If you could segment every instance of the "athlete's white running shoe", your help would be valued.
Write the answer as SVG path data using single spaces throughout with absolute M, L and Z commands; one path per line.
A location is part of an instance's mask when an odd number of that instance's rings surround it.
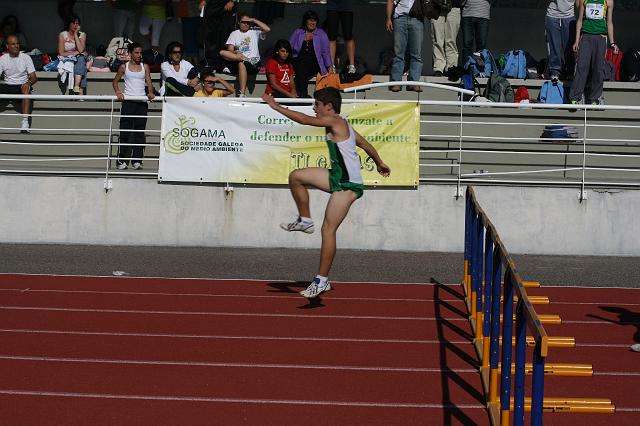
M 330 284 L 328 280 L 324 285 L 321 284 L 320 279 L 316 277 L 306 289 L 299 293 L 304 297 L 310 299 L 318 297 L 321 293 L 329 291 L 332 289 Z
M 300 231 L 305 233 L 310 234 L 314 232 L 314 225 L 313 221 L 303 221 L 299 216 L 295 221 L 288 223 L 281 223 L 280 226 L 282 229 L 291 232 L 296 231 Z
M 635 352 L 640 352 L 640 343 L 638 344 L 634 344 L 630 346 L 630 350 L 634 351 Z

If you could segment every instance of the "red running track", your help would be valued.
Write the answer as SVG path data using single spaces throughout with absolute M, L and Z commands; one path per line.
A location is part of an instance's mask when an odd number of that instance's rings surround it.
M 640 399 L 637 392 L 640 381 L 640 354 L 629 350 L 631 344 L 640 342 L 640 289 L 627 288 L 559 287 L 544 286 L 538 289 L 527 289 L 529 295 L 547 295 L 552 304 L 534 306 L 539 314 L 559 314 L 562 320 L 561 325 L 544 325 L 549 336 L 573 336 L 576 340 L 576 348 L 551 348 L 546 361 L 552 363 L 580 363 L 593 365 L 594 375 L 590 377 L 569 377 L 545 376 L 545 395 L 552 397 L 610 398 L 618 410 L 613 414 L 579 414 L 545 413 L 543 417 L 545 425 L 570 425 L 635 426 L 640 424 Z
M 0 416 L 3 424 L 21 425 L 64 424 L 118 425 L 122 424 L 311 425 L 362 425 L 488 424 L 465 307 L 457 285 L 335 283 L 336 289 L 312 306 L 295 293 L 302 287 L 292 282 L 0 275 Z

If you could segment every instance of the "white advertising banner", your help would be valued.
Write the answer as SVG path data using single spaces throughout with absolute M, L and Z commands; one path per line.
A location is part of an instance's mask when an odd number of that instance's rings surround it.
M 289 172 L 304 167 L 330 167 L 324 129 L 296 123 L 261 103 L 236 101 L 228 98 L 167 98 L 163 107 L 159 175 L 159 181 L 178 182 L 269 184 L 287 184 Z M 415 103 L 353 104 L 343 106 L 343 113 L 356 129 L 374 145 L 393 172 L 391 178 L 386 179 L 377 174 L 374 163 L 363 151 L 359 150 L 363 166 L 363 176 L 366 185 L 417 185 L 418 171 L 419 111 Z M 314 116 L 311 106 L 291 106 L 290 108 Z

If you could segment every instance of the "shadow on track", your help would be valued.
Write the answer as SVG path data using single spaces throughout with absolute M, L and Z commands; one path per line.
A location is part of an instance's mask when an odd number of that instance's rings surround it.
M 266 291 L 273 293 L 294 294 L 299 294 L 300 291 L 304 289 L 309 285 L 308 281 L 298 281 L 294 283 L 285 283 L 277 282 L 267 283 L 267 286 L 273 288 Z M 304 299 L 307 303 L 301 306 L 298 306 L 297 309 L 313 309 L 322 307 L 326 307 L 322 302 L 322 297 L 317 297 L 313 299 Z
M 617 315 L 617 320 L 607 318 L 594 314 L 587 314 L 586 316 L 604 321 L 623 326 L 629 326 L 627 325 L 635 326 L 636 329 L 633 337 L 634 343 L 640 343 L 640 313 L 628 310 L 628 309 L 617 306 L 599 306 L 600 309 L 607 312 L 612 313 Z
M 467 314 L 443 299 L 443 292 L 463 300 L 463 296 L 451 287 L 442 284 L 433 278 L 429 281 L 434 284 L 433 289 L 434 315 L 437 321 L 437 332 L 440 343 L 439 348 L 440 367 L 441 373 L 442 404 L 445 408 L 443 425 L 448 426 L 454 424 L 454 418 L 456 424 L 477 425 L 468 415 L 451 400 L 451 386 L 457 386 L 481 403 L 485 403 L 484 396 L 480 391 L 449 366 L 451 356 L 459 357 L 474 368 L 479 368 L 479 363 L 477 359 L 471 356 L 460 347 L 461 343 L 453 343 L 447 339 L 445 331 L 449 329 L 459 335 L 466 341 L 464 345 L 472 346 L 472 337 L 471 333 L 462 329 L 449 320 L 455 317 L 467 318 Z M 450 311 L 443 314 L 444 309 Z

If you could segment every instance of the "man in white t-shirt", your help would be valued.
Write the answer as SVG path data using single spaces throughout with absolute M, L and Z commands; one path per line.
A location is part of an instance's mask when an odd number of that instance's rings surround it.
M 0 84 L 0 93 L 17 95 L 22 94 L 30 94 L 33 86 L 37 81 L 34 65 L 32 59 L 27 55 L 21 52 L 18 38 L 14 35 L 9 35 L 6 40 L 7 49 L 8 53 L 0 57 L 0 75 L 4 75 L 4 80 L 5 84 Z M 21 128 L 21 133 L 27 133 L 30 127 L 29 121 L 32 105 L 31 99 L 22 99 L 22 112 L 23 116 Z
M 270 27 L 256 18 L 252 18 L 243 13 L 238 13 L 238 20 L 239 29 L 232 32 L 226 42 L 227 49 L 219 51 L 222 58 L 230 63 L 229 65 L 234 67 L 237 66 L 239 97 L 245 96 L 248 74 L 257 74 L 259 68 L 260 56 L 258 45 L 259 39 L 264 38 L 264 33 L 270 32 Z M 260 29 L 250 29 L 252 24 L 257 25 Z

